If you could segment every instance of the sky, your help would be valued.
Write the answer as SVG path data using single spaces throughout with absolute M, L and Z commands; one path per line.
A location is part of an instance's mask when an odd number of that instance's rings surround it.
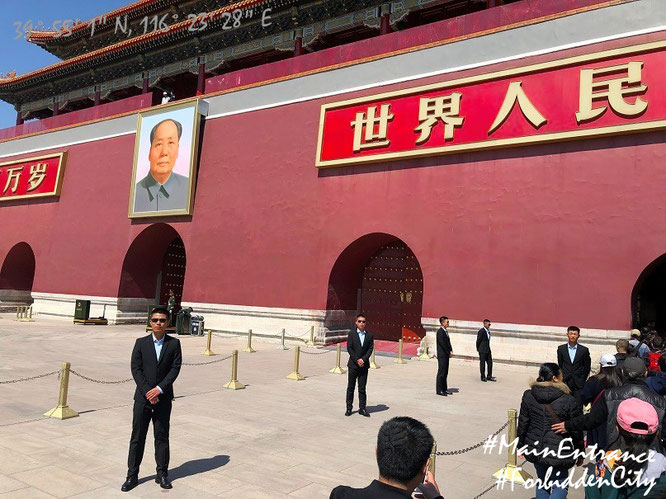
M 18 75 L 59 62 L 57 58 L 38 46 L 28 42 L 22 37 L 26 24 L 29 20 L 37 28 L 53 26 L 54 21 L 62 22 L 68 19 L 78 19 L 82 21 L 86 21 L 102 14 L 133 2 L 135 0 L 2 0 L 2 7 L 0 13 L 0 73 L 8 73 L 15 70 Z M 15 125 L 16 113 L 12 105 L 0 101 L 0 129 Z

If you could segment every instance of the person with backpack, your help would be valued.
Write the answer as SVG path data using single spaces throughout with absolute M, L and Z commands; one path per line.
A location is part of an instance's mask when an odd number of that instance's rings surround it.
M 568 487 L 564 482 L 567 478 L 569 469 L 576 465 L 581 465 L 583 460 L 572 457 L 575 451 L 584 452 L 583 431 L 572 431 L 569 436 L 558 435 L 551 428 L 552 424 L 572 419 L 582 415 L 582 407 L 571 394 L 571 390 L 563 381 L 562 371 L 556 363 L 545 363 L 540 366 L 539 376 L 523 394 L 517 428 L 518 446 L 525 449 L 525 459 L 533 463 L 540 481 L 536 494 L 537 499 L 559 499 L 567 497 Z M 546 450 L 559 455 L 546 455 Z M 548 473 L 549 479 L 544 483 Z

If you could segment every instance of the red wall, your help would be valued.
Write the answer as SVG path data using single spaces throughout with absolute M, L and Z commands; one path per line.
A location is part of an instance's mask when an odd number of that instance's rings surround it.
M 37 257 L 33 291 L 111 296 L 117 296 L 123 259 L 134 238 L 151 223 L 167 221 L 180 233 L 188 252 L 183 301 L 313 309 L 325 309 L 330 270 L 345 247 L 366 233 L 390 233 L 406 242 L 418 258 L 424 275 L 424 316 L 475 320 L 484 315 L 501 322 L 625 329 L 630 326 L 630 298 L 634 283 L 645 266 L 666 251 L 665 221 L 666 147 L 660 134 L 647 134 L 492 151 L 319 171 L 314 166 L 320 104 L 379 91 L 374 90 L 210 120 L 205 124 L 194 214 L 191 218 L 131 222 L 127 217 L 134 139 L 131 135 L 68 147 L 68 159 L 60 201 L 2 204 L 3 231 L 0 240 L 0 263 L 14 243 L 27 241 Z M 440 77 L 380 89 L 389 90 L 445 79 Z M 497 66 L 473 72 L 485 72 L 501 68 Z M 512 63 L 520 65 L 547 58 Z

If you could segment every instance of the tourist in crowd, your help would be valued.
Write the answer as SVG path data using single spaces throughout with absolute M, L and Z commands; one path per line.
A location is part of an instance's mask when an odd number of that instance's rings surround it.
M 614 354 L 603 354 L 600 360 L 600 369 L 599 373 L 589 378 L 584 385 L 581 395 L 582 401 L 584 405 L 589 404 L 592 406 L 596 405 L 606 390 L 615 387 L 620 386 L 622 382 L 616 371 L 616 359 Z M 596 444 L 599 449 L 605 449 L 607 441 L 606 434 L 606 426 L 605 421 L 597 427 L 589 430 L 587 434 L 587 445 L 592 446 Z
M 666 396 L 666 356 L 661 356 L 658 361 L 659 372 L 655 372 L 653 376 L 646 378 L 646 384 L 656 393 L 662 396 Z
M 661 337 L 655 336 L 652 342 L 652 347 L 651 352 L 649 357 L 650 363 L 648 367 L 649 372 L 654 373 L 661 372 L 663 371 L 659 365 L 659 360 L 663 354 L 663 341 Z
M 633 329 L 631 332 L 631 338 L 628 343 L 636 350 L 636 354 L 639 358 L 648 359 L 650 351 L 650 347 L 646 344 L 645 340 L 638 329 Z
M 570 388 L 572 395 L 580 401 L 580 393 L 589 375 L 591 367 L 591 360 L 588 348 L 578 343 L 580 335 L 580 329 L 576 326 L 570 326 L 567 330 L 567 335 L 568 343 L 558 347 L 557 352 L 558 365 L 563 375 L 564 383 Z
M 623 401 L 618 405 L 615 423 L 619 434 L 617 450 L 607 452 L 605 457 L 595 470 L 596 477 L 602 480 L 598 483 L 602 486 L 590 485 L 585 488 L 585 499 L 614 499 L 618 498 L 629 499 L 648 497 L 653 498 L 666 498 L 666 456 L 652 450 L 658 433 L 660 420 L 657 412 L 651 404 L 636 398 L 630 398 Z M 639 479 L 639 484 L 635 483 Z
M 523 395 L 520 409 L 517 433 L 519 447 L 527 446 L 526 459 L 534 464 L 538 476 L 542 483 L 550 467 L 551 470 L 549 482 L 553 483 L 552 489 L 541 486 L 536 491 L 536 499 L 563 498 L 567 496 L 568 485 L 564 482 L 568 475 L 568 470 L 576 464 L 582 464 L 582 457 L 577 461 L 571 456 L 574 450 L 584 451 L 583 435 L 581 431 L 572 431 L 568 443 L 564 437 L 551 430 L 551 424 L 575 418 L 583 414 L 581 406 L 571 394 L 569 387 L 563 383 L 563 375 L 558 365 L 553 363 L 543 363 L 540 368 L 538 378 Z M 561 447 L 562 453 L 557 454 L 569 456 L 562 458 L 545 454 L 546 449 L 557 452 Z
M 628 356 L 629 341 L 625 339 L 618 339 L 616 342 L 616 349 L 617 353 L 615 354 L 616 362 L 617 362 L 616 369 L 621 379 L 622 379 L 622 371 L 624 362 Z
M 331 492 L 330 499 L 399 499 L 410 498 L 415 490 L 419 492 L 427 499 L 441 498 L 438 487 L 433 475 L 429 470 L 429 460 L 434 441 L 433 437 L 426 425 L 410 417 L 395 417 L 381 424 L 377 439 L 376 456 L 380 476 L 365 488 L 357 489 L 346 486 L 337 486 Z
M 607 389 L 599 400 L 591 409 L 589 413 L 575 418 L 554 424 L 552 428 L 558 433 L 586 430 L 591 430 L 606 422 L 607 449 L 612 450 L 617 448 L 619 437 L 616 421 L 618 407 L 621 402 L 630 398 L 637 398 L 651 404 L 657 412 L 661 422 L 666 414 L 666 399 L 658 395 L 648 387 L 644 379 L 646 374 L 646 368 L 642 359 L 631 357 L 625 360 L 622 371 L 624 382 L 622 386 Z M 661 449 L 660 443 L 655 439 L 656 449 Z

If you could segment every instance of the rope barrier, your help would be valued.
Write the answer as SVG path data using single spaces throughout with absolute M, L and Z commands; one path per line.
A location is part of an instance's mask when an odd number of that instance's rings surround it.
M 309 351 L 302 349 L 299 351 L 304 354 L 311 355 L 319 355 L 333 352 L 333 350 L 327 350 L 329 349 L 324 350 L 314 351 Z
M 501 426 L 498 430 L 484 439 L 478 443 L 472 446 L 465 448 L 457 450 L 451 451 L 438 451 L 434 454 L 438 456 L 453 455 L 458 455 L 463 454 L 478 448 L 484 445 L 487 440 L 498 435 L 508 426 L 510 422 L 508 421 Z
M 15 379 L 14 380 L 0 381 L 0 385 L 5 384 L 10 384 L 33 380 L 42 378 L 54 375 L 60 373 L 60 369 L 55 371 L 51 372 L 34 376 L 30 377 Z

